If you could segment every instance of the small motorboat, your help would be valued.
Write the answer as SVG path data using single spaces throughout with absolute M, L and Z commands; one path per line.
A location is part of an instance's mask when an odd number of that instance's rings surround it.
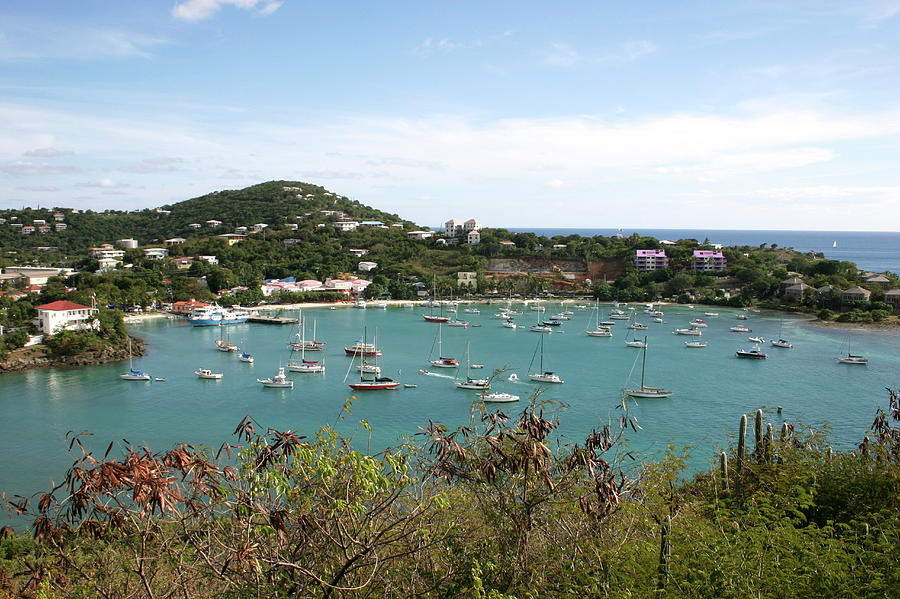
M 762 338 L 758 336 L 750 336 L 752 337 L 748 337 L 748 340 L 752 342 L 760 344 L 765 342 L 765 339 Z
M 155 380 L 157 382 L 165 382 L 167 379 L 164 377 L 155 377 L 154 381 Z
M 248 353 L 244 352 L 243 352 L 238 355 L 238 359 L 242 362 L 249 363 L 253 363 L 254 359 L 252 355 Z
M 418 386 L 415 384 L 404 384 L 403 387 L 406 388 L 415 388 Z
M 209 369 L 205 369 L 201 368 L 194 371 L 194 374 L 200 378 L 203 379 L 219 380 L 223 377 L 223 373 L 214 373 Z
M 493 392 L 481 395 L 481 398 L 484 403 L 503 403 L 519 401 L 521 396 L 503 392 Z
M 754 347 L 748 350 L 741 349 L 736 351 L 736 355 L 740 358 L 751 359 L 766 359 L 768 355 L 760 351 L 760 347 Z
M 263 379 L 257 379 L 257 381 L 267 388 L 293 388 L 293 381 L 287 379 L 284 368 L 280 366 L 278 372 L 274 377 Z

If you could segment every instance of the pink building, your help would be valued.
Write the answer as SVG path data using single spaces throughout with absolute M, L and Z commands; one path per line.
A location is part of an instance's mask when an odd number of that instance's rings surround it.
M 692 260 L 691 269 L 695 271 L 704 272 L 720 272 L 725 270 L 727 266 L 727 262 L 722 251 L 703 250 L 694 250 Z
M 634 262 L 639 271 L 643 272 L 661 269 L 667 267 L 668 263 L 668 259 L 664 250 L 651 249 L 653 250 L 636 250 Z

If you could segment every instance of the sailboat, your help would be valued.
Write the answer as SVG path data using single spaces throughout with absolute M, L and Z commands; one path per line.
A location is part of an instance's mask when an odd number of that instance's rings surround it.
M 635 328 L 629 328 L 629 332 L 631 333 L 631 339 L 629 340 L 626 332 L 625 346 L 629 347 L 640 348 L 646 348 L 647 346 L 646 335 L 643 341 L 637 339 L 634 332 Z
M 836 239 L 833 243 L 832 247 L 835 248 L 839 247 L 838 246 Z
M 707 342 L 701 341 L 697 341 L 696 336 L 699 334 L 703 334 L 698 330 L 697 333 L 691 335 L 692 337 L 691 341 L 684 342 L 685 348 L 703 348 L 707 347 Z
M 131 338 L 129 335 L 128 340 L 129 368 L 129 372 L 119 374 L 120 379 L 134 381 L 148 381 L 151 379 L 150 375 L 138 370 L 133 369 L 133 362 L 131 346 Z
M 307 340 L 302 338 L 301 330 L 302 316 L 302 311 L 298 311 L 298 329 L 295 335 L 295 341 L 290 341 L 289 344 L 294 350 L 317 351 L 322 351 L 326 342 L 316 340 L 317 320 L 314 320 L 313 325 L 313 336 L 312 340 Z
M 675 391 L 670 391 L 663 388 L 646 386 L 644 382 L 646 363 L 647 345 L 645 336 L 644 340 L 641 379 L 641 385 L 639 389 L 631 389 L 627 388 L 623 389 L 624 393 L 629 396 L 635 398 L 666 398 L 673 395 Z
M 288 362 L 287 369 L 292 372 L 307 373 L 325 373 L 325 366 L 318 361 L 307 361 L 305 358 L 306 345 L 305 340 L 305 321 L 300 320 L 301 334 L 301 339 L 300 346 L 301 358 L 300 362 L 292 361 Z
M 436 275 L 433 275 L 433 287 L 432 291 L 434 296 L 430 302 L 431 306 L 431 313 L 422 316 L 426 322 L 441 323 L 448 322 L 451 318 L 443 316 L 443 304 L 438 301 L 440 312 L 440 316 L 435 316 L 433 311 L 435 302 L 437 296 L 436 279 Z
M 599 307 L 599 299 L 594 309 L 594 328 L 586 330 L 585 332 L 588 336 L 597 337 L 612 337 L 613 335 L 608 325 L 601 325 L 599 319 L 600 312 Z
M 225 337 L 225 327 L 220 327 L 220 339 L 215 341 L 215 344 L 218 350 L 222 352 L 233 352 L 239 349 L 235 344 Z
M 868 358 L 864 356 L 860 355 L 855 355 L 850 352 L 850 339 L 848 335 L 847 340 L 847 356 L 840 356 L 836 359 L 841 363 L 856 365 L 868 365 Z
M 775 347 L 786 348 L 792 348 L 792 343 L 791 343 L 783 338 L 782 335 L 783 321 L 781 321 L 779 329 L 779 338 L 776 340 L 771 340 L 771 344 Z
M 359 383 L 348 383 L 350 388 L 356 390 L 390 390 L 395 388 L 401 384 L 386 377 L 381 377 L 372 373 L 368 373 L 361 371 Z M 375 365 L 377 368 L 377 360 L 378 352 L 375 348 L 377 343 L 377 331 L 376 336 L 372 346 L 375 358 Z M 363 354 L 360 352 L 360 360 L 363 361 Z M 372 377 L 367 379 L 367 373 Z M 365 332 L 364 334 L 364 346 L 365 344 Z M 347 373 L 349 376 L 349 367 Z
M 438 358 L 434 359 L 432 358 L 434 351 L 434 344 L 432 345 L 432 349 L 428 361 L 430 365 L 440 368 L 456 368 L 460 365 L 457 360 L 453 358 L 444 357 L 442 350 L 442 324 L 440 322 L 436 339 L 438 350 Z
M 470 345 L 467 341 L 466 359 L 467 365 L 467 376 L 465 381 L 455 381 L 456 387 L 460 389 L 485 390 L 489 388 L 489 379 L 472 379 L 470 372 L 471 367 L 470 360 Z
M 560 377 L 560 376 L 551 371 L 545 371 L 543 363 L 544 347 L 544 336 L 542 335 L 539 343 L 540 353 L 540 367 L 538 373 L 529 373 L 528 375 L 531 380 L 539 382 L 552 383 L 561 383 L 565 382 Z

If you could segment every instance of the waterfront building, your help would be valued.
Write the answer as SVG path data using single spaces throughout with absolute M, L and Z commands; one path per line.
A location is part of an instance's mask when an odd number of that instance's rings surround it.
M 477 287 L 477 273 L 470 271 L 461 271 L 457 273 L 457 283 L 458 287 L 464 287 L 473 288 Z
M 799 283 L 785 287 L 783 293 L 783 297 L 786 299 L 790 299 L 798 301 L 802 300 L 803 296 L 807 289 L 810 289 L 810 286 L 802 281 L 799 282 Z
M 634 259 L 635 265 L 639 271 L 644 272 L 662 269 L 667 267 L 668 263 L 668 258 L 664 250 L 658 249 L 640 249 L 636 251 Z
M 61 300 L 36 307 L 38 315 L 35 324 L 43 334 L 53 334 L 62 330 L 84 330 L 95 329 L 99 324 L 96 320 L 97 309 L 67 301 Z
M 862 302 L 870 301 L 871 293 L 870 291 L 859 286 L 855 286 L 842 292 L 841 297 L 842 302 L 849 301 L 864 301 Z
M 891 306 L 894 312 L 900 311 L 900 288 L 894 288 L 884 293 L 884 302 Z

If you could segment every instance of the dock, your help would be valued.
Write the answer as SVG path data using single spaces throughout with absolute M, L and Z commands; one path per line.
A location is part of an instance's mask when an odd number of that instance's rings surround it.
M 249 318 L 248 321 L 253 323 L 270 324 L 282 325 L 285 324 L 295 324 L 299 321 L 297 318 L 293 318 L 276 316 L 270 316 L 254 315 Z

